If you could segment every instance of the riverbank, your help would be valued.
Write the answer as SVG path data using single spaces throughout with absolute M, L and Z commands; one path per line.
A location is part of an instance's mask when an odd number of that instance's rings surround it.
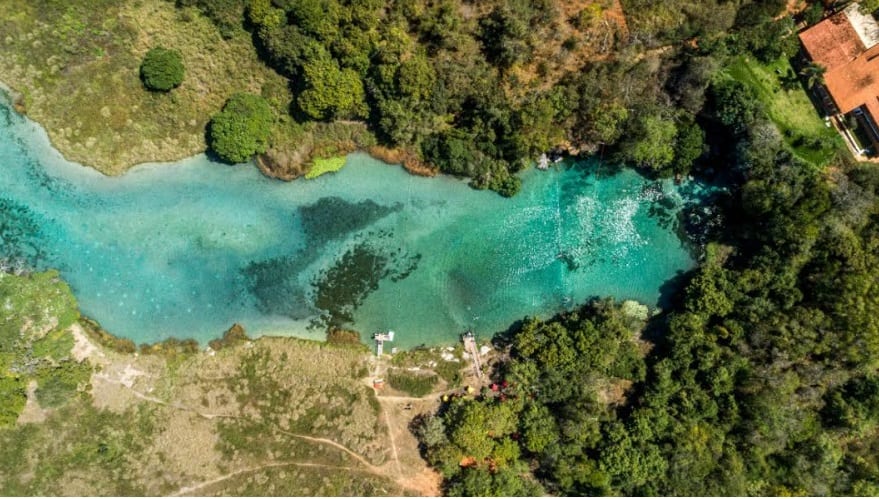
M 309 341 L 296 338 L 250 337 L 238 326 L 207 348 L 192 347 L 191 342 L 166 342 L 133 350 L 132 342 L 110 336 L 85 319 L 75 320 L 76 304 L 68 287 L 53 273 L 16 276 L 0 273 L 0 293 L 16 297 L 0 311 L 0 320 L 11 327 L 0 330 L 4 344 L 16 345 L 0 359 L 0 381 L 4 382 L 0 445 L 0 495 L 297 495 L 438 495 L 439 477 L 420 458 L 417 442 L 408 429 L 416 415 L 437 409 L 439 392 L 417 397 L 388 388 L 374 390 L 375 356 L 359 343 Z
M 307 171 L 313 157 L 329 157 L 372 146 L 375 140 L 365 126 L 349 123 L 326 123 L 297 124 L 287 115 L 292 96 L 286 80 L 259 60 L 249 33 L 240 28 L 222 36 L 217 27 L 196 8 L 177 8 L 173 2 L 153 0 L 121 4 L 104 0 L 97 2 L 67 2 L 52 6 L 37 6 L 23 0 L 15 0 L 0 4 L 0 19 L 8 19 L 0 43 L 0 82 L 11 90 L 15 109 L 44 127 L 53 145 L 66 159 L 89 166 L 106 175 L 120 175 L 138 164 L 178 161 L 206 151 L 205 128 L 211 116 L 219 110 L 230 95 L 244 90 L 266 96 L 277 116 L 268 155 L 281 172 Z M 171 93 L 159 94 L 145 91 L 138 72 L 143 55 L 154 46 L 173 47 L 182 53 L 186 72 L 183 83 Z
M 0 208 L 15 230 L 2 241 L 6 258 L 22 258 L 32 269 L 58 268 L 73 288 L 85 313 L 98 319 L 109 330 L 140 343 L 152 343 L 182 330 L 203 344 L 237 321 L 256 333 L 296 330 L 323 331 L 327 324 L 345 324 L 367 333 L 388 329 L 403 332 L 401 346 L 444 343 L 469 328 L 488 336 L 525 315 L 551 315 L 591 296 L 611 296 L 656 305 L 665 281 L 694 264 L 674 231 L 677 210 L 699 200 L 679 195 L 680 186 L 650 180 L 629 169 L 606 169 L 594 162 L 573 163 L 546 171 L 523 171 L 524 191 L 512 200 L 471 188 L 463 181 L 444 176 L 426 180 L 357 153 L 349 156 L 344 170 L 306 182 L 284 183 L 270 181 L 251 168 L 218 164 L 201 155 L 175 164 L 145 165 L 124 176 L 108 178 L 61 158 L 40 127 L 5 108 L 0 154 L 4 159 L 0 178 L 5 200 Z

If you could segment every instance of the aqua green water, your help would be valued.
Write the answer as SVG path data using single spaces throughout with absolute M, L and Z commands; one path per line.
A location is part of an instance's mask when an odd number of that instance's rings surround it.
M 143 165 L 116 179 L 62 159 L 50 146 L 43 130 L 4 107 L 0 107 L 0 257 L 6 266 L 59 269 L 74 291 L 84 312 L 115 334 L 146 343 L 172 336 L 208 340 L 238 321 L 252 334 L 287 334 L 321 337 L 326 323 L 348 324 L 366 334 L 382 329 L 396 330 L 399 346 L 449 342 L 468 326 L 486 336 L 527 315 L 546 316 L 594 295 L 633 299 L 656 306 L 663 283 L 694 263 L 675 233 L 675 212 L 696 197 L 697 187 L 650 182 L 633 171 L 601 172 L 595 163 L 525 172 L 523 192 L 512 200 L 470 189 L 464 182 L 449 178 L 419 179 L 361 154 L 351 155 L 343 171 L 314 180 L 283 183 L 265 179 L 252 166 L 215 164 L 200 156 L 172 164 Z

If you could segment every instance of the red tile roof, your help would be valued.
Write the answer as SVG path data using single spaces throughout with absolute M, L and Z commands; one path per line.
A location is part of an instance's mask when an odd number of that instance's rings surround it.
M 844 12 L 826 19 L 802 32 L 799 36 L 807 53 L 813 61 L 825 67 L 824 80 L 827 89 L 841 112 L 847 113 L 861 106 L 866 106 L 875 120 L 879 120 L 879 45 L 866 48 Z
M 866 49 L 856 31 L 850 22 L 845 12 L 840 12 L 803 31 L 799 36 L 805 48 L 812 60 L 826 67 L 830 71 L 853 60 Z

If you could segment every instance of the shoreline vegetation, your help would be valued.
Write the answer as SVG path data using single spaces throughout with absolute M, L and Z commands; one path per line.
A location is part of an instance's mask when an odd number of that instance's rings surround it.
M 53 92 L 51 75 L 59 70 L 51 65 L 48 71 L 40 71 L 29 65 L 25 67 L 17 61 L 15 50 L 6 50 L 0 56 L 0 91 L 8 96 L 8 102 L 15 111 L 31 119 L 45 130 L 53 147 L 67 160 L 77 162 L 107 175 L 120 175 L 141 164 L 178 161 L 209 151 L 202 128 L 210 119 L 211 108 L 204 106 L 194 112 L 185 107 L 163 108 L 179 122 L 186 121 L 189 126 L 175 131 L 180 137 L 147 145 L 149 139 L 138 133 L 120 135 L 111 128 L 98 129 L 83 142 L 81 131 L 70 127 L 66 110 L 88 110 L 91 106 L 77 102 L 92 99 L 103 100 L 103 92 L 117 92 L 121 89 L 115 84 L 90 90 L 87 98 L 76 92 L 63 96 Z M 361 151 L 387 163 L 401 165 L 408 172 L 422 176 L 436 176 L 436 168 L 428 166 L 413 151 L 376 145 L 375 140 L 365 123 L 357 121 L 316 122 L 300 126 L 283 118 L 273 125 L 272 146 L 266 153 L 257 154 L 253 159 L 258 169 L 267 177 L 288 181 L 305 176 L 314 163 Z M 207 39 L 239 53 L 244 52 L 251 65 L 263 68 L 254 73 L 263 80 L 261 89 L 275 92 L 273 103 L 276 113 L 282 112 L 278 107 L 289 94 L 272 71 L 257 60 L 257 55 L 244 50 L 240 36 L 224 39 L 215 38 L 215 26 L 194 8 L 178 14 L 172 2 L 154 2 L 154 8 L 134 14 L 125 9 L 117 15 L 123 18 L 158 17 L 167 21 L 173 15 L 180 15 L 170 25 L 178 28 L 182 21 L 185 29 L 196 28 L 197 34 L 193 43 Z M 108 57 L 119 59 L 118 65 L 109 64 L 117 71 L 113 83 L 125 82 L 126 98 L 137 101 L 150 96 L 131 82 L 131 75 L 137 71 L 138 58 L 103 52 L 96 60 L 76 61 L 83 66 L 76 71 L 86 73 L 91 66 L 106 66 Z M 197 80 L 212 78 L 210 69 L 196 67 L 183 85 L 198 87 L 197 98 L 212 101 L 229 92 Z M 123 128 L 154 129 L 157 124 L 149 122 L 166 119 L 150 114 L 139 114 L 127 119 Z M 168 26 L 148 23 L 137 34 L 136 39 L 160 37 L 173 41 L 173 37 L 162 33 Z M 156 101 L 165 98 L 178 105 L 183 99 L 193 99 L 191 89 L 186 95 L 173 97 L 153 96 L 152 101 L 136 102 L 132 108 L 144 106 L 165 107 Z M 45 45 L 40 41 L 32 42 L 34 37 L 55 35 L 38 24 L 36 31 L 23 36 L 39 49 Z M 104 150 L 93 147 L 102 141 L 122 141 L 114 150 Z M 117 109 L 100 108 L 101 120 L 105 121 Z M 3 42 L 6 46 L 17 43 L 9 35 Z M 60 55 L 49 52 L 48 60 L 56 59 Z M 84 126 L 85 119 L 76 121 L 77 128 Z M 60 100 L 68 102 L 67 106 L 55 106 Z M 20 9 L 19 17 L 31 10 Z M 134 55 L 141 49 L 135 46 Z
M 362 150 L 386 162 L 401 164 L 411 173 L 432 177 L 439 171 L 471 178 L 471 185 L 513 196 L 520 184 L 513 174 L 550 149 L 594 152 L 595 146 L 570 134 L 573 123 L 559 107 L 565 98 L 551 88 L 585 61 L 607 59 L 627 30 L 619 1 L 603 1 L 582 10 L 567 4 L 516 5 L 515 11 L 488 5 L 479 8 L 485 22 L 469 18 L 461 25 L 444 6 L 436 13 L 417 6 L 366 4 L 342 16 L 335 1 L 326 7 L 328 14 L 315 17 L 301 9 L 285 12 L 292 25 L 279 26 L 281 10 L 264 0 L 213 2 L 148 0 L 122 5 L 102 0 L 97 5 L 78 2 L 46 6 L 16 0 L 0 7 L 9 29 L 0 43 L 0 79 L 20 94 L 15 108 L 45 128 L 53 145 L 66 158 L 115 176 L 138 164 L 179 160 L 210 149 L 205 127 L 231 95 L 241 91 L 262 96 L 275 114 L 267 148 L 255 157 L 259 170 L 270 177 L 288 180 L 304 175 L 319 161 Z M 141 81 L 143 57 L 158 47 L 169 50 L 185 68 L 182 79 L 161 92 L 149 92 Z M 500 99 L 489 108 L 473 108 L 472 100 L 486 91 Z M 309 79 L 311 73 L 339 77 L 331 86 Z M 604 31 L 602 43 L 573 43 L 574 37 L 596 38 Z M 372 73 L 365 58 L 373 58 L 381 73 Z M 475 110 L 466 124 L 454 115 Z M 484 85 L 494 83 L 503 88 L 501 95 Z M 447 66 L 447 74 L 435 74 L 433 67 Z M 523 31 L 525 22 L 531 22 L 530 33 Z

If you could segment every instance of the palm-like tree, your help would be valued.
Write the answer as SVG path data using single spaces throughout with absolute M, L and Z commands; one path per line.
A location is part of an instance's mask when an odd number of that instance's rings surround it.
M 811 62 L 800 70 L 799 74 L 805 78 L 808 87 L 811 88 L 819 84 L 824 84 L 824 75 L 827 68 L 815 62 Z

